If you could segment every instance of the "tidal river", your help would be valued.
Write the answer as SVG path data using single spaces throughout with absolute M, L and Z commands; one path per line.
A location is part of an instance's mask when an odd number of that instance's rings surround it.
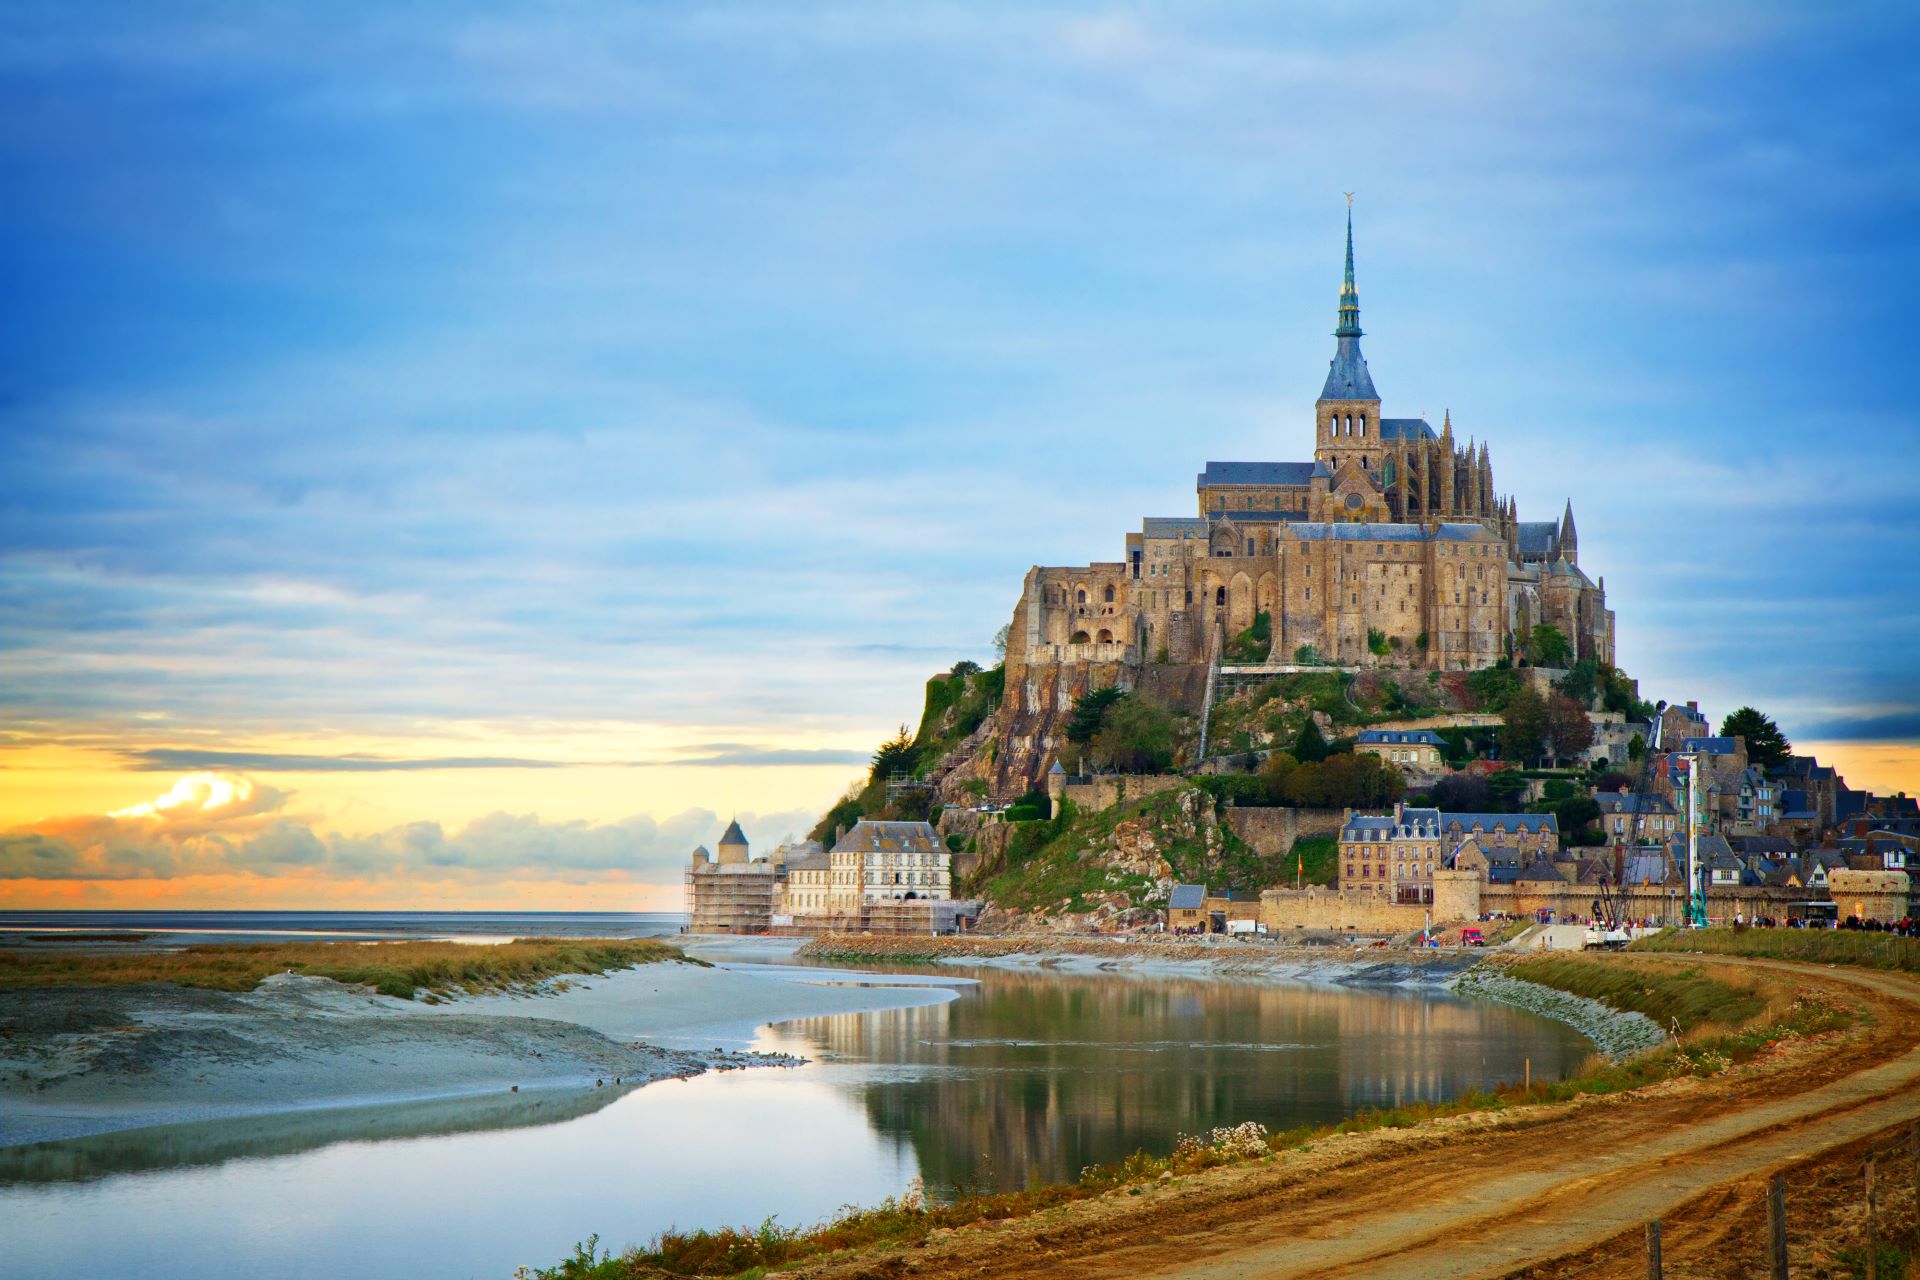
M 571 1091 L 245 1120 L 120 1134 L 0 1153 L 0 1277 L 119 1274 L 161 1279 L 243 1273 L 289 1277 L 509 1277 L 518 1264 L 552 1264 L 591 1232 L 617 1248 L 673 1227 L 815 1222 L 847 1204 L 870 1204 L 921 1179 L 935 1194 L 970 1186 L 1005 1188 L 1073 1178 L 1084 1165 L 1170 1148 L 1178 1135 L 1252 1119 L 1277 1129 L 1338 1119 L 1363 1108 L 1447 1096 L 1519 1076 L 1527 1059 L 1540 1079 L 1566 1075 L 1592 1047 L 1563 1025 L 1429 988 L 1350 988 L 1117 975 L 1075 976 L 980 969 L 946 1002 L 884 1011 L 805 1018 L 760 1029 L 753 1047 L 805 1055 L 808 1066 L 712 1074 L 630 1090 Z

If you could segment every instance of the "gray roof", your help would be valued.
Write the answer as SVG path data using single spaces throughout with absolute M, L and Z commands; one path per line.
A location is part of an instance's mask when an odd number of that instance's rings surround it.
M 1205 537 L 1208 529 L 1207 519 L 1200 517 L 1146 517 L 1142 523 L 1143 537 L 1154 538 Z
M 924 821 L 885 821 L 862 818 L 836 841 L 835 850 L 870 851 L 945 852 L 932 826 Z
M 1362 744 L 1410 745 L 1446 746 L 1445 740 L 1432 730 L 1397 730 L 1365 729 L 1357 735 L 1356 742 Z
M 1515 877 L 1520 881 L 1561 881 L 1565 879 L 1551 862 L 1543 858 L 1537 860 Z
M 733 819 L 719 841 L 720 847 L 726 847 L 732 845 L 746 845 L 747 841 L 737 821 Z
M 1373 838 L 1383 838 L 1390 835 L 1396 826 L 1391 815 L 1369 815 L 1355 814 L 1347 819 L 1342 829 L 1342 837 Z
M 1381 418 L 1379 425 L 1379 433 L 1383 440 L 1401 440 L 1430 441 L 1438 438 L 1431 426 L 1423 418 Z
M 1733 754 L 1737 746 L 1734 737 L 1716 737 L 1696 736 L 1683 738 L 1680 750 L 1684 752 L 1697 752 L 1707 754 Z
M 1170 909 L 1203 909 L 1207 894 L 1206 887 L 1202 885 L 1176 884 L 1172 890 L 1169 902 Z
M 1477 825 L 1490 832 L 1499 831 L 1558 832 L 1557 817 L 1553 814 L 1463 813 L 1443 812 L 1438 815 L 1442 825 L 1450 826 L 1457 823 L 1463 830 L 1470 830 Z
M 1378 401 L 1379 397 L 1373 383 L 1357 337 L 1344 336 L 1339 338 L 1336 355 L 1330 363 L 1330 370 L 1319 400 L 1365 400 Z
M 1197 488 L 1218 485 L 1305 486 L 1309 483 L 1315 464 L 1311 462 L 1235 462 L 1207 461 L 1203 472 L 1197 478 Z
M 1546 555 L 1557 546 L 1559 525 L 1553 521 L 1523 521 L 1516 524 L 1518 550 L 1524 554 Z
M 789 861 L 786 865 L 790 874 L 795 871 L 827 871 L 831 869 L 831 859 L 829 854 L 824 851 L 813 851 L 800 858 Z
M 1267 510 L 1231 510 L 1218 513 L 1218 519 L 1238 524 L 1275 523 L 1287 523 L 1305 521 L 1308 513 L 1304 510 L 1289 510 L 1269 509 Z
M 1636 853 L 1627 857 L 1623 871 L 1624 882 L 1629 885 L 1660 885 L 1666 882 L 1668 874 L 1668 859 L 1662 855 L 1655 853 Z

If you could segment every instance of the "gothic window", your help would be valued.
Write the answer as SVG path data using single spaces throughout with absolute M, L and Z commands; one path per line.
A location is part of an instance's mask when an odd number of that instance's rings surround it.
M 1359 435 L 1364 438 L 1366 435 L 1366 416 L 1363 411 L 1359 416 Z
M 1115 589 L 1111 584 L 1105 588 L 1104 599 L 1106 603 L 1112 603 L 1115 599 Z
M 1085 604 L 1087 600 L 1085 589 L 1077 590 L 1077 603 L 1081 604 Z

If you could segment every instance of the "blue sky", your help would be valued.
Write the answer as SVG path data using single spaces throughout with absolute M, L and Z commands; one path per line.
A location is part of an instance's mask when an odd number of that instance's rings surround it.
M 1252 7 L 11 4 L 0 17 L 0 421 L 8 481 L 0 514 L 0 703 L 15 750 L 60 747 L 151 770 L 168 750 L 674 764 L 705 807 L 799 814 L 834 795 L 878 734 L 917 713 L 920 681 L 961 656 L 984 657 L 1029 564 L 1113 559 L 1142 514 L 1188 514 L 1204 460 L 1306 458 L 1338 286 L 1343 191 L 1353 191 L 1365 347 L 1389 414 L 1452 413 L 1458 432 L 1492 440 L 1497 484 L 1538 520 L 1574 500 L 1584 566 L 1606 577 L 1624 664 L 1653 696 L 1763 706 L 1803 740 L 1920 744 L 1920 422 L 1913 407 L 1920 20 L 1909 6 L 1338 5 L 1312 13 Z M 587 803 L 594 816 L 678 810 L 637 772 Z

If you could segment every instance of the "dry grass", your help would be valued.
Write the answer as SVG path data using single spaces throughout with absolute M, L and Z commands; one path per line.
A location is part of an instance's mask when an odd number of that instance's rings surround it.
M 1630 944 L 1633 951 L 1698 953 L 1756 957 L 1920 973 L 1920 940 L 1891 934 L 1849 930 L 1717 927 L 1697 930 L 1668 930 Z
M 500 989 L 565 974 L 597 974 L 654 962 L 688 960 L 678 947 L 654 940 L 562 938 L 533 940 L 519 939 L 500 945 L 476 945 L 439 941 L 282 943 L 191 946 L 179 951 L 111 954 L 80 954 L 28 951 L 0 952 L 0 988 L 21 987 L 168 984 L 236 992 L 249 991 L 271 974 L 293 972 L 370 986 L 386 995 L 412 999 L 418 990 L 438 994 Z

